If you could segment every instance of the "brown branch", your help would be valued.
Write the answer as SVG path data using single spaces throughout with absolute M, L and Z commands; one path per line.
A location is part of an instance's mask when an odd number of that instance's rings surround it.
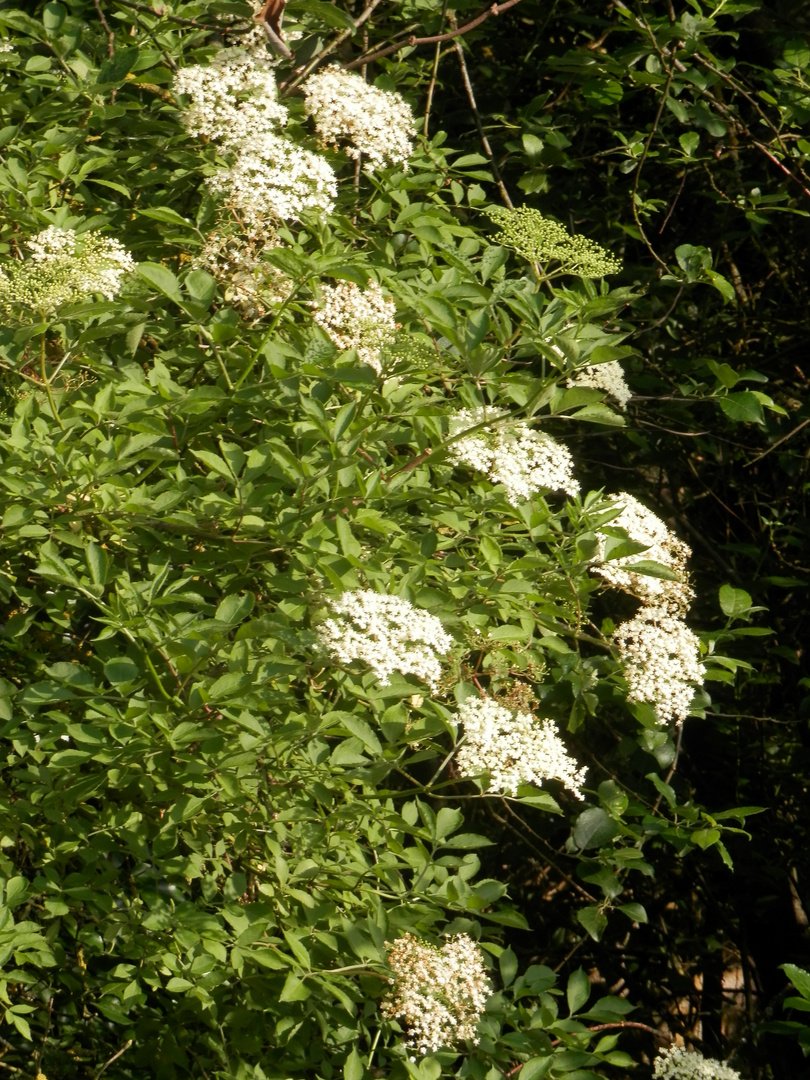
M 149 14 L 159 19 L 165 19 L 176 23 L 180 25 L 190 26 L 199 29 L 215 31 L 231 30 L 232 28 L 216 24 L 212 25 L 203 24 L 194 19 L 189 19 L 173 15 L 163 11 L 161 12 L 156 11 L 153 7 L 130 0 L 116 0 L 126 7 Z
M 114 33 L 111 29 L 101 8 L 99 0 L 93 0 L 94 7 L 103 28 L 107 36 L 107 51 L 108 57 L 114 56 Z
M 767 449 L 745 465 L 746 468 L 751 466 L 769 454 L 779 446 L 791 438 L 795 435 L 810 422 L 810 418 L 804 420 L 793 429 L 774 443 Z
M 502 3 L 494 3 L 465 25 L 442 34 L 420 37 L 412 35 L 403 41 L 393 44 L 345 65 L 346 70 L 351 69 L 381 58 L 406 47 L 414 47 L 420 45 L 438 43 L 456 38 L 477 27 L 491 17 L 497 15 L 521 2 L 521 0 L 506 0 Z
M 322 49 L 317 55 L 295 74 L 292 79 L 279 84 L 279 92 L 285 94 L 289 93 L 308 76 L 311 71 L 328 55 L 338 48 L 361 26 L 365 23 L 382 0 L 370 0 L 369 4 L 359 16 L 355 19 L 353 28 L 342 31 L 336 38 Z M 368 61 L 361 59 L 360 63 L 347 65 L 346 67 L 361 66 Z
M 505 205 L 510 209 L 515 209 L 504 183 L 493 152 L 485 132 L 477 106 L 464 55 L 462 43 L 458 40 L 454 40 L 453 45 L 458 57 L 462 78 L 467 96 L 474 118 L 484 152 L 489 160 L 490 166 Z M 450 20 L 452 25 L 454 18 L 451 13 Z
M 106 1068 L 122 1055 L 131 1046 L 133 1041 L 132 1039 L 128 1039 L 124 1044 L 121 1049 L 117 1052 L 103 1064 L 96 1074 L 96 1080 L 106 1069 Z

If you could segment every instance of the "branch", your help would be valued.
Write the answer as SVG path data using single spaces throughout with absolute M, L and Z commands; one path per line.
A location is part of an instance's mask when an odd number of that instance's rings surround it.
M 485 132 L 477 106 L 472 85 L 469 76 L 462 45 L 459 40 L 455 40 L 453 45 L 458 57 L 461 73 L 469 103 L 475 120 L 482 146 L 488 159 L 503 201 L 509 209 L 515 209 L 504 183 L 493 152 Z M 451 13 L 451 25 L 454 20 Z
M 447 41 L 462 35 L 480 25 L 492 16 L 496 16 L 502 12 L 516 5 L 522 0 L 505 0 L 505 2 L 493 4 L 468 23 L 463 26 L 442 34 L 423 37 L 410 36 L 405 41 L 394 44 L 360 58 L 344 66 L 346 70 L 350 70 L 378 59 L 404 48 Z
M 382 0 L 371 0 L 363 12 L 354 21 L 354 27 L 341 32 L 334 40 L 327 45 L 290 80 L 279 84 L 279 92 L 286 94 L 290 92 L 307 77 L 310 72 L 328 55 L 336 49 L 364 24 Z M 367 61 L 361 61 L 359 65 L 351 64 L 346 67 L 360 66 Z

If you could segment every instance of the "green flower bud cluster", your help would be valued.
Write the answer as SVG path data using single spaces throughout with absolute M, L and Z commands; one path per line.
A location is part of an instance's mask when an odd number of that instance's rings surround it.
M 543 216 L 538 210 L 524 206 L 512 209 L 497 207 L 488 210 L 488 216 L 501 228 L 494 238 L 498 243 L 511 248 L 530 262 L 543 264 L 555 261 L 560 263 L 559 269 L 555 270 L 555 274 L 570 273 L 589 278 L 596 278 L 618 272 L 622 264 L 596 242 L 578 234 L 571 236 L 561 224 Z

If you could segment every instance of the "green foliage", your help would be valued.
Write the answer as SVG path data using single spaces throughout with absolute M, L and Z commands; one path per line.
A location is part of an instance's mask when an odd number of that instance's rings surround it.
M 736 295 L 698 232 L 674 250 L 655 289 L 635 268 L 617 288 L 590 280 L 622 270 L 612 254 L 622 236 L 645 242 L 645 226 L 660 209 L 639 177 L 648 157 L 686 167 L 711 160 L 701 141 L 728 133 L 694 80 L 660 62 L 708 54 L 714 18 L 655 19 L 642 30 L 650 42 L 599 61 L 577 43 L 553 68 L 581 91 L 564 119 L 537 100 L 520 111 L 521 140 L 507 150 L 526 194 L 542 191 L 552 166 L 574 170 L 584 108 L 604 117 L 650 86 L 667 87 L 655 127 L 667 145 L 659 150 L 617 121 L 619 176 L 635 174 L 632 209 L 622 217 L 608 184 L 609 213 L 570 232 L 539 210 L 489 206 L 489 157 L 448 148 L 441 133 L 420 141 L 408 169 L 366 174 L 315 141 L 299 98 L 288 93 L 290 140 L 331 162 L 342 183 L 332 216 L 278 223 L 257 239 L 206 185 L 226 162 L 185 131 L 171 79 L 251 28 L 245 3 L 176 3 L 167 8 L 75 2 L 0 12 L 14 51 L 2 53 L 3 280 L 28 281 L 25 242 L 50 226 L 121 243 L 139 263 L 118 292 L 60 273 L 58 298 L 13 304 L 0 338 L 4 396 L 0 465 L 3 793 L 0 803 L 0 986 L 6 1066 L 47 1075 L 181 1078 L 412 1077 L 520 1075 L 525 1080 L 623 1076 L 637 1058 L 615 1048 L 631 1004 L 569 957 L 653 925 L 672 865 L 728 867 L 753 805 L 708 809 L 675 773 L 682 734 L 657 724 L 651 701 L 632 702 L 611 633 L 636 605 L 593 574 L 594 560 L 632 558 L 631 571 L 665 580 L 673 573 L 615 526 L 617 488 L 592 459 L 655 456 L 642 413 L 621 414 L 598 386 L 575 384 L 582 367 L 621 361 L 639 394 L 712 409 L 719 425 L 766 424 L 787 411 L 766 393 L 736 387 L 765 377 L 711 357 L 685 357 L 689 316 L 664 314 L 676 290 L 714 296 L 716 327 Z M 479 941 L 495 987 L 473 1044 L 410 1060 L 402 1024 L 379 1010 L 390 977 L 385 944 L 407 933 L 432 943 L 461 932 Z M 571 754 L 589 769 L 582 803 L 553 780 L 506 798 L 457 768 L 457 702 L 480 692 L 556 724 Z M 361 662 L 342 663 L 324 648 L 319 628 L 339 594 L 360 589 L 403 598 L 437 618 L 454 640 L 437 691 L 395 670 L 386 686 Z M 543 488 L 514 506 L 499 483 L 457 460 L 456 415 L 488 406 L 571 445 L 584 494 L 573 499 Z M 357 27 L 348 6 L 289 0 L 285 30 L 299 31 L 296 64 L 313 61 L 325 45 L 374 49 L 418 18 L 431 35 L 445 25 L 438 4 L 406 3 Z M 352 348 L 342 350 L 312 315 L 333 283 L 378 284 L 396 303 L 397 336 L 382 349 L 380 377 Z M 702 608 L 707 676 L 722 688 L 754 665 L 716 650 L 757 636 L 753 593 L 726 583 Z M 553 907 L 555 963 L 532 941 L 523 870 L 541 852 L 562 860 L 565 908 Z M 774 77 L 786 125 L 802 122 L 802 52 L 794 42 Z M 379 79 L 421 103 L 430 60 L 390 55 Z M 656 332 L 665 321 L 677 348 L 667 372 L 626 340 L 637 325 Z M 207 255 L 223 238 L 251 256 L 239 272 Z M 771 222 L 773 205 L 745 197 L 757 229 Z M 713 701 L 698 688 L 691 711 L 704 719 Z M 518 859 L 502 842 L 510 827 L 521 839 Z M 507 247 L 541 269 L 510 266 Z

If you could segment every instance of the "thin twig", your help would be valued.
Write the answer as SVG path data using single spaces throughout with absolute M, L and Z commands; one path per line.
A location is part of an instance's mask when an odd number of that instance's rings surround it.
M 349 69 L 376 60 L 404 48 L 447 41 L 462 35 L 480 25 L 490 17 L 497 15 L 521 2 L 521 0 L 507 0 L 500 4 L 493 4 L 468 23 L 463 26 L 443 34 L 421 37 L 412 35 L 403 41 L 393 44 L 350 63 L 345 67 Z
M 423 136 L 427 139 L 428 133 L 429 116 L 436 84 L 441 52 L 441 43 L 437 41 L 436 45 L 433 64 L 426 97 L 426 103 L 423 126 Z M 443 0 L 442 10 L 440 22 L 440 28 L 443 29 L 446 17 L 448 0 Z
M 100 4 L 99 0 L 93 0 L 94 7 L 103 28 L 107 36 L 107 56 L 111 58 L 114 54 L 114 44 L 115 36 L 107 21 Z
M 159 19 L 165 19 L 181 25 L 190 26 L 199 29 L 214 31 L 226 31 L 233 32 L 233 28 L 229 26 L 224 26 L 216 24 L 211 25 L 201 23 L 195 19 L 189 19 L 177 16 L 164 11 L 160 12 L 155 11 L 152 7 L 139 3 L 134 0 L 118 0 L 116 1 L 126 7 L 149 14 Z
M 124 1044 L 121 1049 L 117 1052 L 103 1064 L 96 1074 L 95 1080 L 106 1070 L 106 1068 L 122 1055 L 132 1045 L 133 1041 L 132 1039 L 128 1039 Z
M 365 23 L 382 0 L 370 0 L 369 4 L 359 16 L 355 19 L 353 28 L 344 30 L 328 44 L 291 79 L 279 84 L 279 92 L 286 95 L 298 86 L 323 59 L 337 49 Z M 350 68 L 368 63 L 368 58 L 364 59 L 344 66 Z
M 483 124 L 478 110 L 464 55 L 462 43 L 458 40 L 454 40 L 453 44 L 458 58 L 462 77 L 470 106 L 475 120 L 482 146 L 489 162 L 503 201 L 509 209 L 515 209 L 504 183 L 489 141 L 484 130 Z M 451 26 L 455 19 L 451 14 L 450 18 Z
M 791 438 L 795 435 L 810 422 L 810 418 L 804 420 L 795 428 L 779 439 L 767 449 L 745 465 L 746 469 L 756 463 L 769 454 L 779 446 Z
M 678 189 L 669 207 L 664 220 L 659 230 L 659 236 L 662 235 L 673 213 L 684 187 L 687 174 L 687 170 L 684 169 Z

